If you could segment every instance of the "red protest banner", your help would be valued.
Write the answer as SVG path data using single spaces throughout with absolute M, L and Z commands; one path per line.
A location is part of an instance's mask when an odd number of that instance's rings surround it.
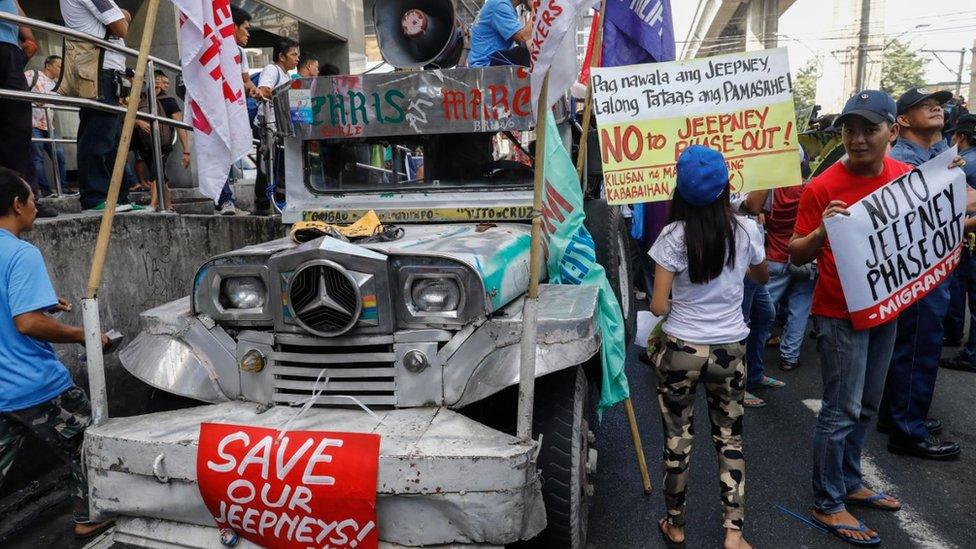
M 203 423 L 200 431 L 197 458 L 197 477 L 199 489 L 205 503 L 220 528 L 230 528 L 249 541 L 268 548 L 305 549 L 311 546 L 326 548 L 376 548 L 378 544 L 375 504 L 380 436 L 373 434 L 343 433 L 316 431 L 289 431 L 283 434 L 276 429 L 209 423 Z

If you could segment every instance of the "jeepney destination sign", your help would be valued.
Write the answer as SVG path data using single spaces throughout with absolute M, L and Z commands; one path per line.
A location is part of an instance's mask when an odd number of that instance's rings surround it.
M 531 129 L 533 125 L 529 73 L 525 67 L 490 67 L 482 69 L 464 69 L 400 72 L 297 79 L 284 92 L 294 134 L 302 139 L 353 138 L 421 134 L 488 132 Z

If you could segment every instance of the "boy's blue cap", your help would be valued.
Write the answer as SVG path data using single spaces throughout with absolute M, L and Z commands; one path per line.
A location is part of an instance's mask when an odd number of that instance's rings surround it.
M 897 107 L 895 102 L 887 93 L 877 90 L 863 90 L 853 95 L 846 103 L 841 114 L 834 122 L 834 126 L 838 128 L 842 126 L 845 121 L 856 116 L 866 119 L 873 124 L 879 124 L 883 122 L 895 123 L 896 119 Z
M 729 180 L 729 175 L 723 155 L 719 152 L 701 145 L 692 145 L 682 152 L 677 162 L 677 167 L 676 189 L 685 201 L 694 206 L 706 206 L 714 202 L 728 186 Z

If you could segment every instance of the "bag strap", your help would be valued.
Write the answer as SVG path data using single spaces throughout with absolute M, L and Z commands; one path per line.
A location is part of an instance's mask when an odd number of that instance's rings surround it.
M 36 69 L 34 69 L 32 79 L 30 83 L 28 89 L 32 91 L 37 82 L 39 78 L 39 71 Z

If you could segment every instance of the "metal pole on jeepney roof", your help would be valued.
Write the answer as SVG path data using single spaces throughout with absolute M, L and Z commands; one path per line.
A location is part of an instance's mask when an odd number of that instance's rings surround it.
M 102 278 L 125 162 L 129 150 L 147 64 L 148 56 L 155 28 L 159 0 L 148 0 L 147 13 L 133 80 L 107 196 L 92 261 L 92 265 L 85 297 L 82 302 L 90 396 L 93 422 L 96 426 L 108 419 L 108 409 L 101 339 L 102 332 L 99 317 L 97 295 Z
M 523 305 L 522 334 L 520 345 L 520 364 L 517 427 L 517 439 L 522 442 L 531 442 L 534 404 L 535 376 L 538 292 L 541 261 L 542 198 L 544 182 L 544 170 L 546 127 L 546 115 L 549 109 L 543 107 L 548 96 L 549 74 L 547 70 L 542 83 L 536 117 L 536 131 L 533 203 L 530 254 L 530 275 L 528 291 Z

